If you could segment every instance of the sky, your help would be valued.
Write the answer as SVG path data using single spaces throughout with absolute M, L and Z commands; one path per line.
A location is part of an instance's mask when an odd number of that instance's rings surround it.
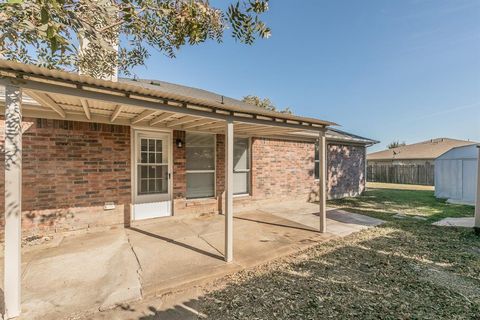
M 339 124 L 339 129 L 381 141 L 377 145 L 370 147 L 369 151 L 383 150 L 394 139 L 411 143 L 441 137 L 480 141 L 480 0 L 327 0 L 304 0 L 298 1 L 270 0 L 270 11 L 262 17 L 272 30 L 270 39 L 261 39 L 251 46 L 238 43 L 226 32 L 224 42 L 220 44 L 212 41 L 196 46 L 182 48 L 175 59 L 168 58 L 159 52 L 151 50 L 152 55 L 145 66 L 133 69 L 139 78 L 157 79 L 205 89 L 238 99 L 250 94 L 269 98 L 278 107 L 290 107 L 295 114 L 329 120 Z M 213 6 L 225 6 L 226 1 L 210 1 Z

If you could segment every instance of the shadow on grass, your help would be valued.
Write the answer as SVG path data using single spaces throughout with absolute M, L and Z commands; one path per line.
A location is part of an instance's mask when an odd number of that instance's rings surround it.
M 417 195 L 409 197 L 404 189 L 400 192 L 373 190 L 358 198 L 331 201 L 343 209 L 388 221 L 381 226 L 363 231 L 338 240 L 320 244 L 305 251 L 251 270 L 246 270 L 226 278 L 227 285 L 221 289 L 207 293 L 198 299 L 189 300 L 164 311 L 151 305 L 149 315 L 141 316 L 140 320 L 167 319 L 314 319 L 327 318 L 350 319 L 404 319 L 409 318 L 432 319 L 477 319 L 480 314 L 480 237 L 475 236 L 472 230 L 465 228 L 444 228 L 431 225 L 431 220 L 437 220 L 445 216 L 467 216 L 473 214 L 471 206 L 449 205 L 435 199 L 430 191 L 414 191 Z M 397 219 L 392 216 L 402 209 L 416 209 L 428 218 L 427 222 L 409 218 Z
M 307 251 L 259 269 L 241 272 L 226 287 L 163 311 L 150 307 L 151 314 L 138 318 L 142 320 L 161 319 L 197 319 L 205 317 L 209 319 L 317 319 L 330 317 L 343 319 L 364 318 L 411 318 L 434 319 L 446 318 L 471 319 L 480 314 L 480 267 L 478 263 L 480 254 L 473 251 L 466 251 L 467 248 L 480 248 L 480 240 L 464 230 L 448 230 L 444 236 L 450 240 L 439 241 L 439 230 L 433 227 L 427 232 L 420 232 L 416 229 L 396 229 L 389 227 L 381 227 L 363 232 L 358 236 L 320 245 Z M 442 274 L 434 278 L 432 274 Z
M 382 219 L 388 219 L 399 212 L 407 215 L 416 215 L 428 218 L 429 223 L 447 217 L 458 217 L 473 216 L 475 207 L 466 205 L 450 204 L 444 200 L 435 198 L 433 191 L 378 189 L 372 189 L 365 192 L 362 196 L 355 198 L 348 198 L 329 201 L 329 205 L 341 208 L 348 211 L 367 214 Z

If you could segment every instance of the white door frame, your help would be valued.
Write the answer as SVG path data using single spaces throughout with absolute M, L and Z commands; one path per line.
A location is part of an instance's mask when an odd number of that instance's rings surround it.
M 168 173 L 169 177 L 168 186 L 168 192 L 167 197 L 158 200 L 163 201 L 170 201 L 169 217 L 173 215 L 173 137 L 173 130 L 162 130 L 140 127 L 133 127 L 132 125 L 131 130 L 131 193 L 132 199 L 131 212 L 132 212 L 130 220 L 135 222 L 135 204 L 138 204 L 139 197 L 137 193 L 138 186 L 137 183 L 137 156 L 139 145 L 138 140 L 140 136 L 155 138 L 167 138 L 168 154 Z M 156 195 L 151 195 L 152 203 L 154 200 Z M 140 196 L 145 200 L 145 196 Z

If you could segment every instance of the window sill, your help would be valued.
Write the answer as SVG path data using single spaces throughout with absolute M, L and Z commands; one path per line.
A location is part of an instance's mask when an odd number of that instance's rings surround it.
M 235 198 L 244 198 L 252 196 L 248 193 L 242 193 L 244 194 L 238 194 L 232 196 Z

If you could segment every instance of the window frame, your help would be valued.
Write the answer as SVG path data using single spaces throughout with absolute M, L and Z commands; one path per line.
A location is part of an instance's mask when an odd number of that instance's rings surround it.
M 213 135 L 214 137 L 213 146 L 214 144 L 214 166 L 213 170 L 185 170 L 185 184 L 186 188 L 185 193 L 185 198 L 188 200 L 194 200 L 209 199 L 216 198 L 217 194 L 217 180 L 216 182 L 217 174 L 217 134 L 213 133 L 209 133 L 194 131 L 185 131 L 185 167 L 186 169 L 187 156 L 186 149 L 188 144 L 187 139 L 187 133 L 194 134 Z M 188 197 L 188 179 L 187 175 L 189 174 L 202 173 L 213 173 L 213 196 L 193 197 Z
M 314 179 L 315 181 L 319 181 L 320 165 L 319 148 L 319 142 L 317 139 L 314 144 L 314 169 L 313 167 Z M 316 169 L 317 167 L 317 162 L 318 164 L 318 173 Z

